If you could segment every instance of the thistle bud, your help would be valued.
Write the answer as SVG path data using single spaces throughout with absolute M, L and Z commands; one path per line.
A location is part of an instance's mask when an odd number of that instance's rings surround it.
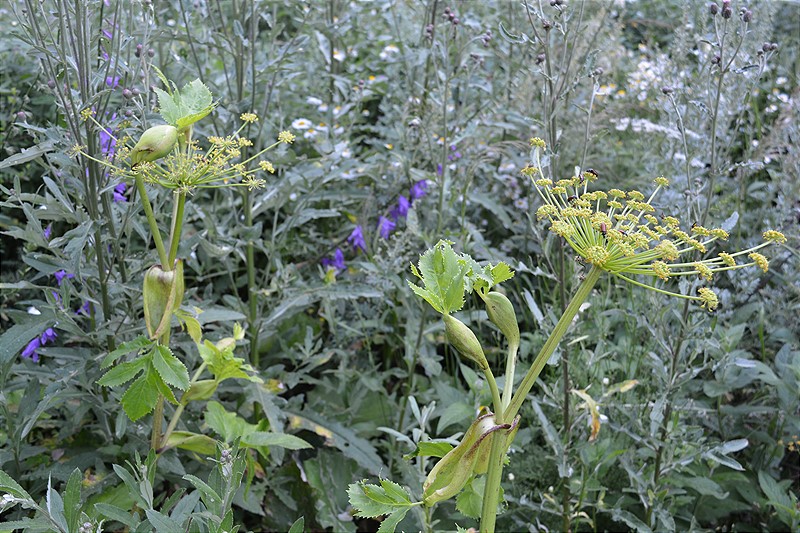
M 459 320 L 446 313 L 443 317 L 445 324 L 446 335 L 448 340 L 458 351 L 462 356 L 478 364 L 481 369 L 488 369 L 488 364 L 480 343 L 475 335 L 469 327 Z
M 143 162 L 151 162 L 166 156 L 173 148 L 178 140 L 178 131 L 174 126 L 168 125 L 159 125 L 150 128 L 144 132 L 139 140 L 130 153 L 132 168 Z
M 183 261 L 177 260 L 174 270 L 164 271 L 160 265 L 155 265 L 150 268 L 145 275 L 143 290 L 144 312 L 148 333 L 151 337 L 155 337 L 162 332 L 158 330 L 168 327 L 173 311 L 181 305 L 184 292 Z M 160 325 L 166 320 L 165 326 Z
M 514 308 L 511 302 L 506 296 L 499 292 L 491 291 L 483 297 L 488 317 L 501 331 L 511 345 L 518 347 L 520 340 L 520 332 Z
M 712 16 L 714 16 L 718 14 L 719 10 L 719 6 L 715 3 L 714 4 L 713 2 L 709 4 L 709 11 Z

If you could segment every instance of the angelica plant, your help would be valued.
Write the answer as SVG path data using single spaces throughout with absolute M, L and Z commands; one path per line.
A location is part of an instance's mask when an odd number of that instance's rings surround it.
M 182 446 L 198 451 L 212 452 L 213 441 L 187 432 L 175 433 L 178 421 L 188 401 L 209 399 L 222 380 L 233 378 L 262 382 L 251 366 L 233 355 L 236 342 L 245 336 L 238 324 L 234 327 L 234 335 L 214 343 L 203 339 L 200 323 L 192 312 L 181 308 L 185 287 L 182 259 L 178 256 L 187 198 L 202 189 L 226 187 L 246 187 L 250 190 L 266 187 L 267 180 L 262 176 L 276 172 L 273 163 L 262 158 L 263 154 L 281 144 L 290 144 L 295 138 L 289 131 L 281 132 L 276 142 L 253 155 L 243 157 L 243 150 L 253 145 L 253 141 L 241 135 L 244 128 L 259 119 L 254 113 L 245 113 L 240 116 L 241 126 L 229 136 L 209 136 L 205 148 L 193 136 L 193 125 L 214 110 L 212 93 L 198 79 L 179 89 L 157 71 L 167 90 L 156 89 L 161 115 L 166 124 L 151 126 L 131 148 L 128 138 L 117 139 L 95 119 L 90 109 L 82 115 L 115 141 L 117 148 L 111 156 L 103 160 L 92 157 L 79 146 L 73 151 L 104 166 L 112 177 L 123 183 L 134 183 L 146 217 L 159 260 L 144 273 L 143 288 L 144 323 L 147 334 L 123 344 L 104 359 L 101 367 L 110 369 L 97 381 L 102 386 L 118 388 L 130 382 L 121 398 L 122 407 L 132 421 L 153 412 L 151 448 L 158 451 L 167 446 Z M 203 362 L 190 378 L 186 364 L 170 349 L 170 335 L 175 317 L 195 342 Z M 150 187 L 170 191 L 173 201 L 170 231 L 166 239 L 162 236 L 150 199 Z M 161 432 L 165 399 L 176 406 L 166 432 Z M 299 439 L 288 444 L 292 447 L 306 447 L 305 443 Z M 204 372 L 210 372 L 213 379 L 202 379 Z M 135 354 L 128 361 L 119 362 L 128 354 Z M 175 391 L 182 391 L 179 399 Z
M 763 243 L 741 251 L 718 252 L 717 256 L 695 259 L 696 254 L 708 254 L 711 246 L 728 238 L 728 232 L 720 228 L 709 229 L 695 224 L 685 231 L 677 218 L 667 215 L 656 217 L 653 202 L 660 190 L 669 185 L 667 178 L 659 177 L 654 180 L 657 189 L 648 197 L 636 190 L 590 191 L 590 185 L 599 179 L 596 171 L 576 169 L 575 176 L 553 182 L 541 173 L 541 154 L 547 148 L 543 140 L 535 138 L 531 140 L 531 162 L 521 173 L 530 178 L 542 201 L 536 213 L 538 219 L 549 223 L 549 230 L 564 240 L 589 268 L 568 305 L 521 381 L 514 387 L 520 332 L 513 305 L 502 293 L 491 289 L 514 276 L 513 271 L 504 263 L 481 266 L 468 255 L 455 253 L 449 241 L 442 241 L 422 255 L 417 266 L 411 265 L 412 273 L 423 283 L 422 287 L 410 282 L 411 289 L 442 315 L 447 339 L 464 358 L 476 364 L 483 373 L 491 391 L 493 411 L 486 407 L 467 430 L 460 444 L 445 453 L 430 453 L 441 458 L 429 473 L 423 485 L 421 501 L 413 502 L 405 491 L 400 498 L 399 487 L 384 479 L 380 486 L 363 483 L 350 485 L 350 500 L 360 516 L 390 515 L 381 531 L 392 531 L 412 505 L 431 506 L 465 492 L 474 476 L 486 475 L 480 510 L 469 504 L 470 498 L 459 499 L 457 508 L 463 513 L 480 520 L 482 533 L 493 533 L 501 492 L 500 482 L 507 452 L 521 423 L 519 411 L 539 375 L 603 273 L 662 294 L 693 301 L 710 313 L 720 305 L 716 293 L 706 285 L 720 272 L 754 266 L 768 271 L 769 262 L 759 251 L 772 243 L 783 244 L 787 240 L 781 232 L 765 230 Z M 506 340 L 507 352 L 502 396 L 480 340 L 470 327 L 451 315 L 464 307 L 466 293 L 476 292 L 484 303 L 489 320 L 498 328 Z M 684 294 L 669 289 L 665 284 L 683 277 L 692 277 L 701 284 L 695 294 Z

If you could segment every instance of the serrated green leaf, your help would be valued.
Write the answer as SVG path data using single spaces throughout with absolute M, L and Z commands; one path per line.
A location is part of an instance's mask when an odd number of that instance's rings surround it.
M 289 434 L 259 431 L 255 431 L 242 438 L 242 443 L 248 446 L 275 446 L 293 450 L 312 448 L 311 444 L 300 438 Z
M 189 316 L 183 316 L 182 319 L 184 322 L 186 330 L 189 335 L 196 344 L 200 344 L 201 340 L 202 332 L 202 328 L 199 322 L 196 318 Z
M 159 88 L 154 88 L 154 92 L 157 94 L 159 103 L 159 111 L 163 119 L 169 124 L 177 127 L 177 122 L 181 117 L 181 112 L 179 104 L 175 101 L 174 96 L 180 96 L 176 94 L 172 95 Z
M 406 507 L 404 508 L 400 508 L 391 513 L 382 521 L 377 533 L 394 533 L 395 530 L 398 524 L 404 519 L 410 508 Z
M 485 484 L 485 475 L 478 478 L 473 478 L 473 480 L 465 485 L 464 490 L 456 497 L 456 509 L 469 518 L 479 519 L 481 515 L 483 496 L 483 488 Z M 498 501 L 502 501 L 501 497 Z
M 384 490 L 386 495 L 399 505 L 411 505 L 412 503 L 409 495 L 400 485 L 388 479 L 380 479 L 381 486 Z
M 184 106 L 192 113 L 199 113 L 213 106 L 213 97 L 211 92 L 205 84 L 199 79 L 195 79 L 185 85 L 180 91 Z
M 498 284 L 513 278 L 514 274 L 509 265 L 503 262 L 499 262 L 499 263 L 491 268 L 491 273 L 494 285 Z
M 159 393 L 160 394 L 165 397 L 165 399 L 174 405 L 178 405 L 178 401 L 169 385 L 165 383 L 157 372 L 151 367 L 152 371 L 151 376 L 154 382 Z
M 97 382 L 100 386 L 113 387 L 118 386 L 131 380 L 148 366 L 149 356 L 144 356 L 133 361 L 122 363 L 106 372 Z
M 180 91 L 174 90 L 171 94 L 156 87 L 155 91 L 158 96 L 160 113 L 166 122 L 182 130 L 208 115 L 214 109 L 213 97 L 210 91 L 200 80 L 198 79 L 186 84 Z
M 106 368 L 112 364 L 118 359 L 123 356 L 134 351 L 140 351 L 145 348 L 150 347 L 154 342 L 145 336 L 140 336 L 130 341 L 126 342 L 120 345 L 118 348 L 111 352 L 106 356 L 101 364 L 101 368 Z
M 378 490 L 383 490 L 379 487 L 374 485 L 369 485 L 363 482 L 350 484 L 348 488 L 348 495 L 351 506 L 357 511 L 356 516 L 367 518 L 373 518 L 385 515 L 390 514 L 396 510 L 395 506 L 375 501 L 367 495 L 367 490 L 373 493 Z
M 177 388 L 181 390 L 188 390 L 190 379 L 188 371 L 185 366 L 172 352 L 167 346 L 159 344 L 153 352 L 152 362 L 153 366 L 163 381 L 169 385 Z
M 158 379 L 155 371 L 149 369 L 145 373 L 132 383 L 126 392 L 122 396 L 121 401 L 124 411 L 133 422 L 154 410 L 158 398 L 159 392 L 157 381 Z
M 453 250 L 449 241 L 439 241 L 437 245 L 422 254 L 419 261 L 418 269 L 412 269 L 415 275 L 422 278 L 424 289 L 417 287 L 412 283 L 408 282 L 416 294 L 423 298 L 440 313 L 447 314 L 460 310 L 464 304 L 464 293 L 465 289 L 464 276 L 469 268 Z
M 387 495 L 384 489 L 380 486 L 369 484 L 363 484 L 362 489 L 367 497 L 374 502 L 392 507 L 396 507 L 394 499 Z

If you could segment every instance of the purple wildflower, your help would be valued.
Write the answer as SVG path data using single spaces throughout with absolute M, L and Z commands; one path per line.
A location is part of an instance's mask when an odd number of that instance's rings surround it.
M 391 217 L 395 220 L 402 217 L 406 217 L 408 213 L 411 204 L 408 199 L 404 195 L 400 195 L 398 200 L 398 204 L 396 208 L 392 209 L 390 213 Z
M 61 300 L 60 295 L 57 291 L 53 290 L 52 289 L 51 293 L 53 297 L 55 302 L 59 304 L 61 303 Z
M 44 333 L 40 335 L 41 345 L 45 345 L 53 341 L 57 338 L 57 334 L 52 327 L 46 329 Z
M 119 84 L 120 77 L 118 76 L 108 76 L 105 81 L 107 86 L 113 89 L 117 87 Z
M 340 270 L 345 268 L 345 264 L 343 252 L 339 247 L 335 251 L 332 266 Z
M 52 232 L 52 225 L 50 224 L 45 228 L 43 232 L 43 236 L 46 240 L 50 240 Z
M 41 345 L 40 337 L 36 337 L 28 343 L 20 355 L 24 358 L 30 358 L 35 362 L 39 362 L 39 356 L 37 351 Z
M 448 156 L 448 160 L 450 161 L 454 161 L 461 158 L 462 157 L 461 153 L 457 151 L 456 145 L 452 145 L 451 144 L 450 149 L 452 153 Z
M 90 302 L 88 301 L 84 301 L 83 303 L 75 312 L 76 315 L 83 315 L 81 314 L 89 315 L 90 313 Z
M 423 197 L 427 194 L 427 190 L 428 186 L 427 180 L 422 180 L 416 183 L 411 187 L 410 194 L 411 201 L 419 199 Z
M 356 225 L 349 237 L 347 238 L 347 242 L 351 244 L 355 252 L 360 248 L 362 251 L 366 252 L 366 243 L 363 234 L 361 225 Z
M 384 239 L 388 239 L 391 233 L 396 227 L 396 223 L 389 219 L 383 216 L 380 216 L 378 224 L 378 229 L 380 236 Z
M 117 140 L 103 128 L 99 132 L 100 149 L 102 154 L 108 158 L 112 159 L 114 155 Z M 111 118 L 112 121 L 116 116 L 116 113 Z
M 437 164 L 437 174 L 441 176 L 443 173 L 443 168 L 441 164 Z
M 326 257 L 321 260 L 322 265 L 327 268 L 334 268 L 338 270 L 343 270 L 345 267 L 344 255 L 341 249 L 337 248 L 334 253 L 334 257 L 333 259 Z
M 74 278 L 74 274 L 70 273 L 66 273 L 66 271 L 62 269 L 54 273 L 54 277 L 55 277 L 58 285 L 60 286 L 62 283 L 64 278 L 66 278 L 70 279 Z
M 127 186 L 125 182 L 120 182 L 114 189 L 113 197 L 113 201 L 118 203 L 121 202 L 127 202 L 127 198 L 123 195 L 127 189 Z

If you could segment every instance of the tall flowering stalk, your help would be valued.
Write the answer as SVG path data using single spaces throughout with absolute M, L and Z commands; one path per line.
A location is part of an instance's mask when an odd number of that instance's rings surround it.
M 194 123 L 208 115 L 214 108 L 211 93 L 198 79 L 178 90 L 174 85 L 166 91 L 156 89 L 162 116 L 167 124 L 154 126 L 145 131 L 134 146 L 130 147 L 128 138 L 114 139 L 115 151 L 103 160 L 95 159 L 77 146 L 74 151 L 106 167 L 110 175 L 121 183 L 135 183 L 159 258 L 159 263 L 151 266 L 144 276 L 143 303 L 147 335 L 125 344 L 106 358 L 102 366 L 111 366 L 119 358 L 134 351 L 142 357 L 113 366 L 99 381 L 101 385 L 115 387 L 136 378 L 122 397 L 122 406 L 132 421 L 154 411 L 151 445 L 156 451 L 167 445 L 186 404 L 189 400 L 209 398 L 223 378 L 236 377 L 261 381 L 248 373 L 253 368 L 232 356 L 233 345 L 229 339 L 215 347 L 207 341 L 202 342 L 199 322 L 190 314 L 180 310 L 184 291 L 183 264 L 178 255 L 182 234 L 186 199 L 200 189 L 227 187 L 246 187 L 250 190 L 266 187 L 266 181 L 261 175 L 276 172 L 272 163 L 262 158 L 263 154 L 280 144 L 293 142 L 295 136 L 287 131 L 281 132 L 276 142 L 252 156 L 244 158 L 241 151 L 254 143 L 240 134 L 244 128 L 259 119 L 254 113 L 245 113 L 240 116 L 241 126 L 230 135 L 223 137 L 209 136 L 205 148 L 192 137 Z M 169 349 L 172 316 L 176 316 L 197 344 L 204 362 L 190 380 L 187 368 Z M 147 186 L 158 186 L 172 192 L 173 206 L 169 235 L 165 245 L 148 196 Z M 161 429 L 165 398 L 178 406 L 164 436 Z M 206 369 L 212 373 L 214 380 L 198 380 Z M 172 388 L 184 391 L 179 402 Z M 94 120 L 92 112 L 88 110 L 83 119 Z M 112 140 L 113 135 L 96 123 Z M 171 84 L 161 76 L 168 89 Z
M 662 283 L 679 277 L 695 276 L 703 283 L 711 282 L 715 273 L 752 266 L 768 271 L 768 260 L 757 251 L 772 243 L 784 244 L 787 239 L 778 231 L 765 231 L 763 243 L 742 251 L 726 252 L 704 259 L 693 259 L 691 255 L 706 254 L 715 242 L 727 240 L 728 233 L 720 228 L 709 229 L 694 224 L 688 231 L 681 229 L 680 221 L 671 216 L 656 217 L 652 203 L 658 192 L 669 184 L 663 176 L 655 179 L 656 190 L 648 197 L 635 190 L 590 191 L 589 186 L 599 178 L 594 170 L 576 171 L 576 176 L 554 182 L 544 176 L 540 169 L 545 142 L 535 137 L 531 142 L 531 164 L 521 172 L 531 178 L 542 201 L 536 217 L 549 223 L 549 229 L 568 243 L 580 261 L 590 266 L 561 317 L 518 386 L 513 388 L 520 333 L 514 309 L 509 299 L 493 289 L 495 285 L 512 277 L 513 273 L 506 264 L 480 266 L 467 254 L 457 254 L 445 240 L 421 256 L 418 266 L 412 265 L 412 273 L 423 282 L 423 287 L 410 283 L 412 290 L 442 315 L 447 339 L 464 358 L 476 364 L 484 374 L 491 392 L 494 411 L 485 410 L 471 425 L 460 444 L 445 454 L 430 472 L 423 486 L 423 500 L 417 503 L 399 495 L 392 483 L 382 479 L 381 486 L 354 483 L 349 490 L 351 502 L 361 516 L 390 515 L 383 524 L 397 524 L 412 505 L 430 506 L 459 494 L 475 475 L 487 475 L 479 517 L 483 533 L 494 533 L 504 459 L 519 426 L 519 410 L 539 375 L 604 272 L 636 285 L 664 294 L 695 301 L 710 312 L 719 306 L 717 295 L 708 287 L 699 287 L 696 295 L 679 293 L 660 287 Z M 471 328 L 451 315 L 463 307 L 465 292 L 475 292 L 483 301 L 489 319 L 506 338 L 507 348 L 504 387 L 502 395 L 480 342 Z

